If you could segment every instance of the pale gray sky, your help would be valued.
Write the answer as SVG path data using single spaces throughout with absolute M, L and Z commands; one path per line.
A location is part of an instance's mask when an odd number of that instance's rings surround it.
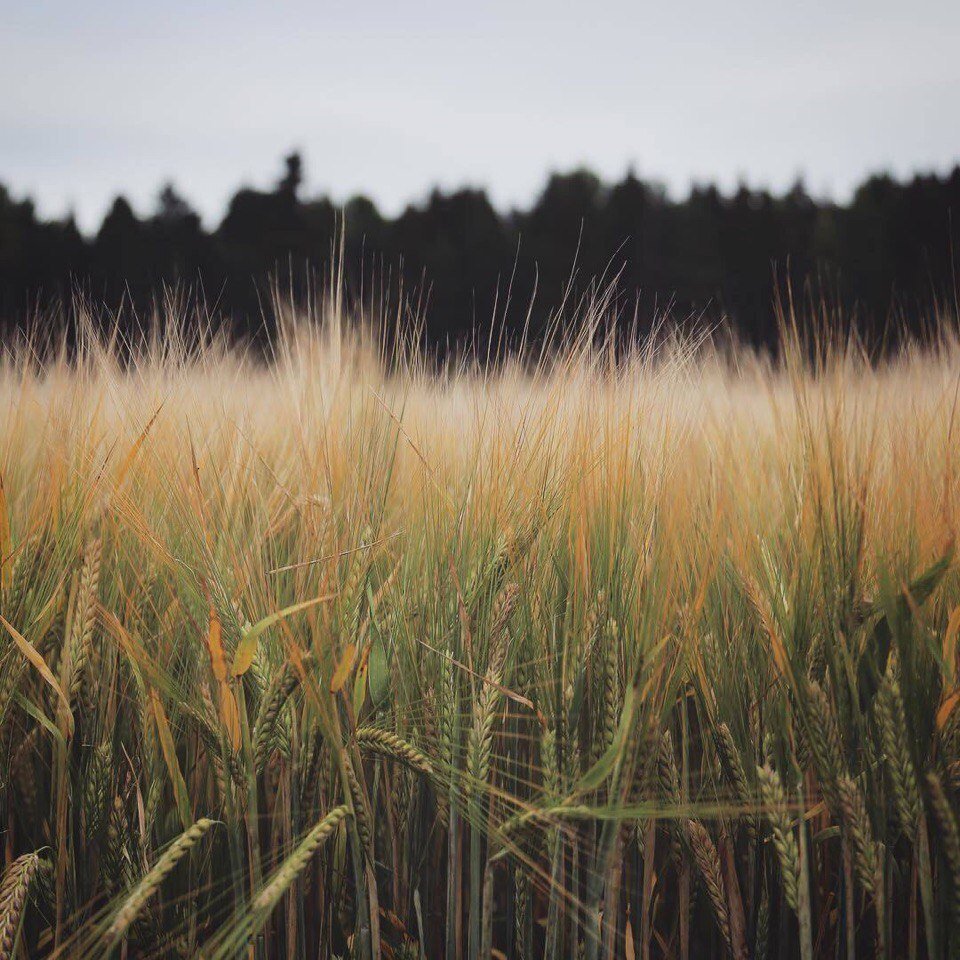
M 903 175 L 918 169 L 946 171 L 960 156 L 960 1 L 940 0 L 783 3 L 777 0 L 610 2 L 367 2 L 124 0 L 0 0 L 0 179 L 18 195 L 32 194 L 47 215 L 75 208 L 83 228 L 95 228 L 113 195 L 122 189 L 141 213 L 151 209 L 160 183 L 170 178 L 212 224 L 239 183 L 267 185 L 279 176 L 281 154 L 297 147 L 305 154 L 309 192 L 330 192 L 338 201 L 362 190 L 392 214 L 432 186 L 484 185 L 500 206 L 530 202 L 550 170 L 587 164 L 606 177 L 620 177 L 629 164 L 681 195 L 695 178 L 732 186 L 740 179 L 781 190 L 802 173 L 812 191 L 844 197 L 863 174 L 884 168 Z

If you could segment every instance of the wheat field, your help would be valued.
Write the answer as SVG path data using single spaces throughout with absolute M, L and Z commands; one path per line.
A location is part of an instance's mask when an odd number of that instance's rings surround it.
M 960 349 L 950 338 L 871 364 L 852 341 L 809 351 L 787 332 L 780 362 L 677 338 L 626 354 L 585 336 L 558 349 L 435 368 L 410 348 L 388 358 L 330 305 L 322 323 L 289 325 L 269 362 L 210 337 L 191 347 L 174 334 L 130 349 L 89 333 L 72 354 L 9 350 L 0 369 L 0 775 L 0 957 L 484 958 L 949 957 L 960 954 L 960 583 L 953 548 L 958 506 Z

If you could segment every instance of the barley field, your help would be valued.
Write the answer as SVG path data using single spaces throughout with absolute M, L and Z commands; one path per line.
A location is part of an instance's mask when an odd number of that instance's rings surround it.
M 388 357 L 330 306 L 321 325 L 289 325 L 270 363 L 211 337 L 192 347 L 174 335 L 128 350 L 90 333 L 72 355 L 9 350 L 0 368 L 0 957 L 439 958 L 942 958 L 960 956 L 960 582 L 954 550 L 960 482 L 960 348 L 950 338 L 871 364 L 851 342 L 807 350 L 787 332 L 781 361 L 673 338 L 632 354 L 595 345 L 596 338 L 436 370 L 409 348 Z

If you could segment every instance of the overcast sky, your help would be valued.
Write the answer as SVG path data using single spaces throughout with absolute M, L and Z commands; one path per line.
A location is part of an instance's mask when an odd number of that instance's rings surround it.
M 32 194 L 46 215 L 75 210 L 83 228 L 95 228 L 112 197 L 122 189 L 140 213 L 151 210 L 160 183 L 170 178 L 212 224 L 239 183 L 268 186 L 280 175 L 281 156 L 295 147 L 305 154 L 308 192 L 330 192 L 338 201 L 364 191 L 392 214 L 436 185 L 483 185 L 500 206 L 529 203 L 550 171 L 585 164 L 607 177 L 620 177 L 629 165 L 681 195 L 695 179 L 785 188 L 801 173 L 812 192 L 844 198 L 863 174 L 885 168 L 902 175 L 918 170 L 947 170 L 960 156 L 960 2 L 941 0 L 787 3 L 780 0 L 617 2 L 333 2 L 246 2 L 0 0 L 0 180 L 18 195 Z

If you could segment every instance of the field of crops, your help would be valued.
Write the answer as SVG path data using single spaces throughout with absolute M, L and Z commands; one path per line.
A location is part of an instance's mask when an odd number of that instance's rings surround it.
M 853 349 L 787 350 L 783 364 L 677 343 L 631 357 L 598 348 L 437 373 L 409 358 L 390 364 L 331 322 L 323 333 L 292 330 L 270 366 L 211 342 L 196 350 L 154 343 L 125 365 L 91 342 L 77 363 L 8 358 L 0 371 L 0 957 L 462 958 L 945 958 L 960 955 L 960 578 L 952 547 L 960 506 L 960 350 L 952 342 L 870 366 Z

